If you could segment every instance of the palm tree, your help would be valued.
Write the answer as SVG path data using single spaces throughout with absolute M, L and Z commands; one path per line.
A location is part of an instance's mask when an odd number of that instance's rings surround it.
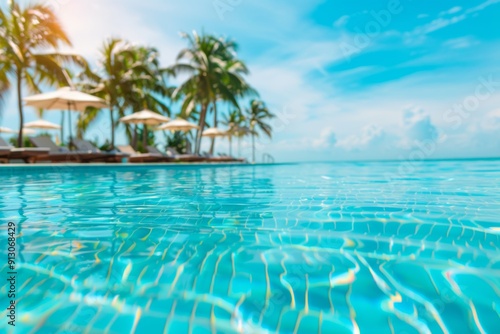
M 259 136 L 259 132 L 263 132 L 267 136 L 270 138 L 272 137 L 272 128 L 266 121 L 269 119 L 274 118 L 274 116 L 267 107 L 264 102 L 256 100 L 252 100 L 250 103 L 250 107 L 247 111 L 247 118 L 248 124 L 252 138 L 252 162 L 255 163 L 255 137 Z
M 11 83 L 7 74 L 13 71 L 10 68 L 11 64 L 9 63 L 5 54 L 5 47 L 2 45 L 0 45 L 0 114 L 2 110 L 3 102 L 5 101 L 5 97 L 11 88 Z M 3 41 L 0 39 L 0 43 Z
M 201 141 L 201 135 L 206 124 L 206 118 L 209 107 L 212 103 L 214 115 L 214 126 L 217 126 L 217 100 L 229 101 L 234 107 L 239 108 L 237 97 L 252 90 L 241 75 L 248 73 L 246 66 L 240 61 L 236 59 L 234 53 L 236 46 L 235 42 L 229 42 L 223 39 L 218 39 L 209 35 L 199 35 L 194 31 L 192 35 L 183 34 L 182 37 L 188 40 L 188 47 L 180 51 L 177 58 L 177 63 L 170 68 L 174 75 L 187 73 L 190 77 L 175 90 L 173 96 L 177 99 L 183 97 L 182 111 L 187 114 L 196 109 L 197 104 L 201 106 L 197 136 L 195 146 L 195 153 L 199 154 Z
M 229 155 L 232 156 L 232 139 L 234 135 L 240 138 L 244 122 L 245 122 L 245 117 L 240 109 L 235 109 L 225 115 L 224 120 L 223 118 L 222 124 L 228 127 L 230 135 L 229 140 L 230 148 Z
M 17 99 L 20 122 L 17 144 L 21 148 L 23 144 L 22 131 L 24 120 L 22 98 L 22 92 L 24 85 L 32 92 L 40 92 L 39 85 L 44 83 L 49 84 L 60 83 L 69 84 L 68 80 L 64 73 L 62 62 L 73 62 L 82 66 L 86 63 L 81 57 L 70 55 L 64 55 L 55 52 L 41 53 L 42 51 L 56 49 L 60 44 L 71 45 L 70 41 L 55 14 L 49 6 L 41 4 L 31 4 L 22 8 L 14 1 L 9 1 L 8 9 L 4 11 L 0 7 L 0 63 L 1 71 L 0 78 L 0 97 L 12 86 L 12 81 L 16 82 Z
M 175 88 L 167 86 L 165 78 L 169 73 L 167 70 L 160 67 L 159 54 L 157 50 L 151 47 L 133 46 L 127 50 L 125 59 L 129 63 L 127 66 L 131 71 L 132 79 L 127 86 L 128 90 L 124 91 L 126 103 L 132 113 L 144 107 L 153 111 L 170 116 L 170 109 L 166 103 L 165 98 L 170 98 Z M 133 136 L 132 136 L 128 125 L 126 125 L 126 132 L 129 139 L 137 148 L 137 126 L 134 127 Z M 147 138 L 147 129 L 144 125 L 144 138 Z
M 200 114 L 199 110 L 194 109 L 187 113 L 181 110 L 178 114 L 177 114 L 175 118 L 178 118 L 193 122 L 194 123 L 198 121 L 199 119 L 199 114 Z M 192 144 L 196 138 L 193 134 L 191 130 L 182 134 L 185 138 L 186 142 L 186 148 L 185 153 L 190 154 L 192 154 L 192 150 L 193 146 Z
M 108 101 L 110 114 L 111 148 L 114 148 L 115 136 L 115 125 L 114 112 L 124 110 L 121 88 L 126 81 L 125 74 L 127 71 L 123 57 L 123 51 L 129 46 L 120 39 L 112 38 L 104 42 L 103 46 L 100 50 L 100 68 L 96 71 L 92 71 L 89 67 L 82 75 L 83 82 L 82 88 L 87 91 Z M 78 123 L 79 137 L 97 117 L 97 110 L 92 110 L 82 115 Z
M 214 127 L 218 127 L 218 114 L 217 101 L 222 101 L 231 102 L 232 97 L 239 98 L 247 96 L 258 96 L 258 94 L 245 80 L 243 76 L 249 73 L 248 69 L 244 62 L 237 58 L 236 52 L 239 46 L 232 40 L 227 40 L 223 38 L 219 38 L 218 41 L 222 45 L 221 49 L 220 56 L 224 61 L 224 69 L 226 72 L 220 85 L 216 87 L 218 89 L 216 99 L 213 103 L 213 119 Z M 211 140 L 210 154 L 213 154 L 216 139 L 214 136 Z M 236 105 L 237 109 L 241 113 L 240 105 Z
M 111 146 L 114 147 L 115 137 L 115 113 L 120 117 L 124 117 L 127 110 L 136 111 L 141 108 L 146 107 L 157 112 L 169 114 L 170 110 L 162 98 L 169 96 L 173 89 L 166 86 L 164 78 L 166 71 L 160 68 L 158 52 L 153 48 L 134 46 L 120 39 L 113 38 L 105 42 L 100 52 L 100 67 L 96 72 L 89 69 L 82 75 L 84 89 L 105 99 L 109 102 L 110 108 L 111 136 Z M 82 134 L 92 122 L 96 121 L 97 110 L 91 110 L 79 121 L 79 129 Z M 129 125 L 126 125 L 126 133 L 130 141 L 136 144 L 137 130 L 135 127 L 133 136 Z

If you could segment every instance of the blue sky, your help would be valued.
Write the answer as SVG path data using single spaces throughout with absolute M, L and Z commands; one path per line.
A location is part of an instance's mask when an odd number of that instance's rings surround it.
M 260 92 L 261 96 L 278 116 L 274 122 L 275 134 L 272 141 L 263 138 L 258 141 L 258 156 L 269 152 L 279 161 L 374 159 L 407 159 L 494 156 L 500 156 L 500 31 L 497 26 L 500 15 L 500 0 L 436 1 L 395 0 L 331 1 L 197 0 L 174 1 L 98 0 L 48 0 L 59 14 L 73 41 L 74 50 L 92 60 L 96 59 L 96 50 L 107 36 L 121 36 L 133 42 L 159 47 L 164 65 L 173 64 L 177 52 L 184 44 L 178 33 L 195 29 L 227 36 L 237 40 L 240 45 L 239 55 L 248 63 L 251 73 L 249 80 Z M 1 125 L 16 128 L 18 120 L 12 93 L 11 100 L 7 102 Z M 88 138 L 107 136 L 105 118 L 89 131 Z M 44 118 L 59 123 L 60 113 L 48 111 Z M 26 108 L 27 121 L 37 119 L 34 111 Z M 250 155 L 249 143 L 243 142 L 242 147 L 243 154 Z M 219 150 L 224 152 L 226 143 L 222 142 Z M 119 141 L 126 141 L 121 134 Z

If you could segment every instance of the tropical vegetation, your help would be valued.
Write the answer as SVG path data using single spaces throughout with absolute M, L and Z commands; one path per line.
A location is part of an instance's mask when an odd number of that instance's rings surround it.
M 201 135 L 205 127 L 207 114 L 210 106 L 213 114 L 213 126 L 218 127 L 218 101 L 226 101 L 239 110 L 238 98 L 255 93 L 243 76 L 249 73 L 246 65 L 236 57 L 237 44 L 233 41 L 208 35 L 198 35 L 195 31 L 192 35 L 182 34 L 188 43 L 188 47 L 180 51 L 177 58 L 178 62 L 169 68 L 174 75 L 187 74 L 189 78 L 173 91 L 173 99 L 183 99 L 181 110 L 186 115 L 199 108 L 200 115 L 195 145 L 195 153 L 199 153 L 201 141 Z M 210 152 L 213 153 L 213 141 Z
M 165 100 L 171 95 L 172 89 L 166 85 L 165 76 L 166 71 L 160 67 L 158 50 L 150 47 L 132 45 L 124 40 L 113 38 L 105 42 L 99 53 L 99 65 L 97 69 L 87 68 L 80 76 L 82 89 L 106 100 L 109 104 L 110 132 L 110 145 L 112 149 L 115 144 L 115 130 L 120 124 L 116 120 L 144 107 L 170 116 L 170 110 Z M 78 123 L 79 131 L 77 135 L 81 138 L 90 125 L 96 121 L 99 111 L 95 109 L 83 114 Z M 125 124 L 126 136 L 136 147 L 137 141 L 137 125 L 132 129 L 130 124 Z M 143 138 L 147 136 L 145 131 Z
M 200 154 L 202 133 L 208 126 L 217 127 L 223 125 L 228 131 L 232 155 L 232 137 L 240 139 L 248 135 L 252 136 L 252 155 L 255 162 L 255 138 L 262 134 L 271 137 L 272 129 L 269 123 L 273 116 L 264 102 L 258 99 L 259 94 L 248 82 L 249 69 L 237 55 L 238 46 L 236 42 L 225 38 L 203 33 L 182 34 L 187 46 L 179 52 L 175 64 L 162 67 L 158 50 L 150 46 L 136 45 L 120 38 L 112 38 L 105 41 L 100 49 L 97 66 L 92 66 L 80 56 L 56 52 L 62 45 L 71 46 L 70 40 L 53 11 L 44 4 L 19 5 L 16 1 L 10 1 L 7 10 L 0 10 L 0 103 L 11 90 L 16 90 L 21 131 L 23 124 L 23 93 L 34 93 L 50 87 L 70 86 L 106 100 L 109 108 L 103 111 L 90 108 L 80 115 L 77 124 L 77 137 L 82 138 L 91 127 L 101 125 L 102 113 L 107 114 L 111 127 L 99 131 L 107 137 L 106 148 L 111 149 L 115 146 L 116 130 L 122 127 L 130 144 L 143 151 L 151 143 L 157 144 L 158 134 L 143 126 L 120 123 L 119 119 L 143 109 L 147 109 L 165 116 L 181 118 L 198 123 L 196 134 L 177 132 L 166 136 L 165 146 L 172 145 L 185 152 L 189 141 L 194 141 L 194 153 Z M 16 141 L 19 147 L 24 146 L 21 133 Z M 211 143 L 210 154 L 214 153 L 215 137 Z M 175 80 L 179 82 L 178 87 L 169 83 Z
M 274 116 L 267 107 L 264 102 L 257 100 L 253 100 L 250 102 L 250 106 L 247 110 L 247 116 L 249 127 L 249 131 L 251 135 L 252 139 L 252 161 L 255 162 L 255 138 L 259 136 L 261 132 L 262 133 L 271 139 L 272 135 L 272 129 L 271 125 L 267 122 L 269 119 L 274 118 Z
M 40 4 L 32 4 L 22 7 L 15 1 L 9 1 L 8 10 L 0 10 L 0 96 L 3 97 L 14 86 L 17 94 L 17 102 L 19 117 L 19 131 L 17 143 L 20 148 L 23 144 L 22 131 L 24 120 L 23 105 L 22 100 L 23 88 L 33 93 L 41 91 L 40 86 L 44 84 L 60 84 L 69 85 L 68 73 L 62 65 L 72 63 L 83 66 L 85 63 L 82 57 L 54 52 L 52 50 L 60 45 L 72 46 L 70 40 L 60 23 L 59 19 L 48 5 Z

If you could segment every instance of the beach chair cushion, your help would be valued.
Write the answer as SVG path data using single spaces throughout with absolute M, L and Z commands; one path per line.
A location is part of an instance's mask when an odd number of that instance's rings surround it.
M 0 138 L 0 147 L 11 147 L 11 145 L 5 141 L 1 136 Z
M 80 139 L 74 139 L 73 138 L 72 143 L 76 148 L 79 151 L 84 152 L 101 153 L 101 150 L 94 146 L 93 144 L 86 140 Z
M 42 136 L 38 137 L 31 137 L 30 140 L 34 146 L 41 148 L 48 148 L 50 153 L 53 154 L 60 153 L 64 153 L 71 152 L 67 149 L 69 148 L 61 147 L 57 146 L 50 138 L 50 137 L 44 136 Z
M 128 145 L 125 145 L 121 146 L 117 146 L 117 148 L 120 152 L 125 153 L 132 155 L 138 155 L 139 153 L 135 151 L 132 147 L 133 146 Z
M 176 150 L 175 148 L 171 147 L 167 147 L 166 150 L 166 155 L 170 157 L 174 157 L 179 155 L 179 154 Z
M 163 153 L 154 146 L 147 146 L 147 148 L 148 152 L 152 154 L 156 154 L 163 155 Z

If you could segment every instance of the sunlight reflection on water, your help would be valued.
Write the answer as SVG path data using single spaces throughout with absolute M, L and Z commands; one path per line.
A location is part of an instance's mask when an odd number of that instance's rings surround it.
M 500 176 L 499 161 L 444 161 L 424 163 L 413 175 L 397 175 L 398 163 L 311 164 L 263 166 L 176 167 L 72 167 L 67 173 L 63 166 L 54 171 L 49 167 L 0 170 L 2 189 L 0 219 L 3 227 L 9 221 L 16 221 L 19 230 L 18 324 L 16 334 L 38 329 L 45 333 L 121 333 L 205 332 L 350 333 L 354 331 L 385 333 L 493 332 L 500 327 L 500 273 L 499 252 Z M 6 244 L 6 233 L 1 233 L 0 242 Z M 383 177 L 389 173 L 396 176 L 389 181 Z M 1 321 L 0 329 L 6 330 L 6 321 Z

